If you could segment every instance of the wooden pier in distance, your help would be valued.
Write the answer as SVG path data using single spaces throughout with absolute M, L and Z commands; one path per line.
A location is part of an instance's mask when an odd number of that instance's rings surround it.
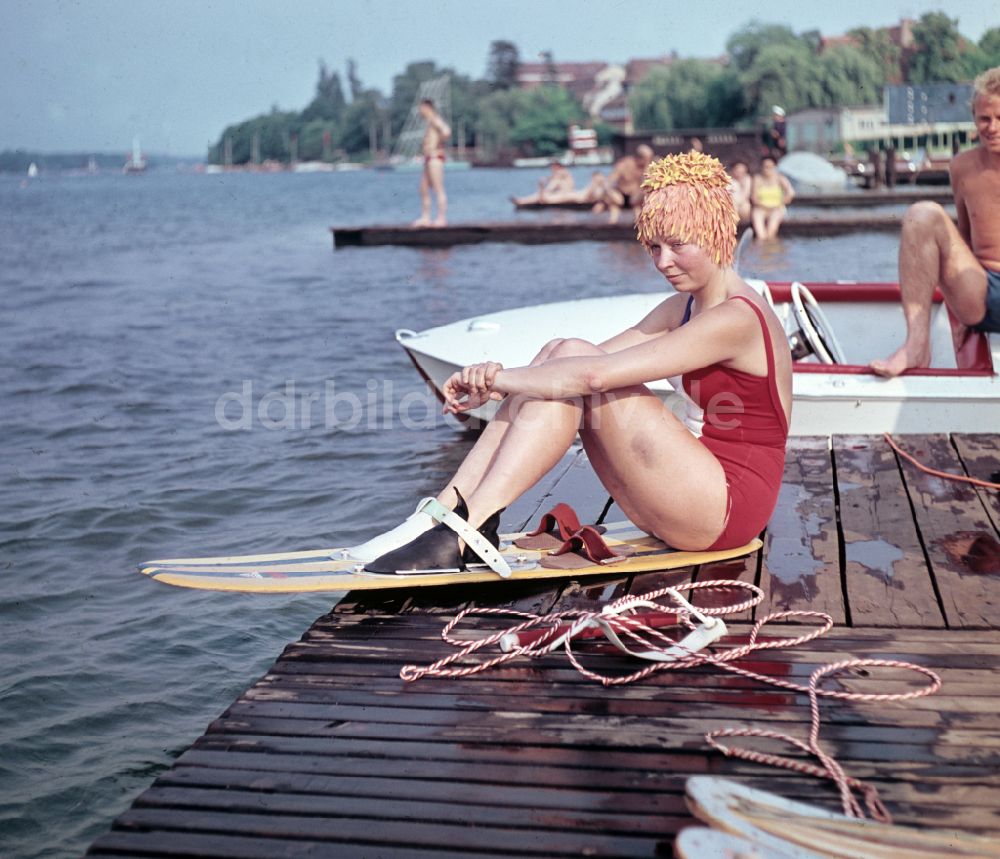
M 419 227 L 408 225 L 381 225 L 350 227 L 331 227 L 334 248 L 385 246 L 444 247 L 492 242 L 531 244 L 543 244 L 585 241 L 635 241 L 635 228 L 626 214 L 618 224 L 609 224 L 606 220 L 593 218 L 561 222 L 513 221 L 486 223 L 452 224 L 442 227 Z M 902 214 L 869 213 L 838 216 L 789 216 L 781 226 L 781 236 L 825 237 L 865 231 L 894 232 L 900 228 Z
M 757 583 L 767 594 L 755 617 L 790 608 L 830 613 L 836 625 L 829 634 L 797 648 L 758 652 L 743 666 L 804 684 L 816 666 L 850 657 L 899 658 L 938 671 L 944 684 L 937 695 L 908 702 L 875 704 L 823 699 L 820 743 L 851 775 L 874 783 L 898 824 L 958 829 L 1000 839 L 1000 493 L 926 475 L 897 457 L 882 437 L 792 438 L 780 498 L 759 552 L 745 559 L 663 573 L 582 581 L 351 593 L 284 653 L 90 848 L 90 857 L 407 857 L 665 857 L 678 830 L 694 823 L 684 804 L 684 780 L 692 774 L 714 774 L 838 811 L 837 790 L 826 781 L 721 756 L 707 748 L 704 732 L 729 725 L 769 728 L 806 738 L 809 718 L 808 697 L 710 668 L 661 673 L 629 686 L 603 688 L 573 671 L 562 654 L 522 661 L 469 679 L 401 681 L 398 670 L 405 663 L 429 663 L 448 652 L 439 635 L 447 618 L 469 604 L 544 613 L 576 606 L 596 607 L 611 599 L 685 581 L 738 579 Z M 558 500 L 572 503 L 584 521 L 622 518 L 602 492 L 583 454 L 574 453 L 505 514 L 504 529 L 519 530 Z M 902 436 L 900 445 L 930 467 L 987 480 L 1000 480 L 1000 434 Z M 911 673 L 857 670 L 834 681 L 842 689 L 859 692 L 903 691 L 921 683 Z M 617 656 L 601 655 L 603 672 L 634 670 L 635 664 Z M 737 637 L 749 630 L 750 614 L 728 625 Z
M 942 204 L 952 204 L 954 200 L 950 186 L 922 188 L 918 191 L 891 189 L 864 191 L 829 192 L 821 194 L 797 194 L 792 207 L 840 208 L 866 208 L 889 205 L 906 205 L 923 200 L 928 200 Z M 522 211 L 536 211 L 545 209 L 575 211 L 589 211 L 593 206 L 593 202 L 571 202 L 549 203 L 540 202 L 526 203 L 513 202 L 515 209 Z

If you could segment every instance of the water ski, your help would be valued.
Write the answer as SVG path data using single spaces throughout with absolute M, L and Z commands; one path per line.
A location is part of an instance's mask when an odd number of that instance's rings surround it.
M 608 546 L 616 552 L 628 556 L 608 564 L 590 564 L 569 569 L 555 569 L 542 566 L 546 551 L 520 548 L 512 544 L 525 533 L 501 535 L 501 551 L 512 571 L 510 578 L 502 578 L 491 570 L 439 573 L 375 574 L 364 572 L 362 563 L 343 556 L 345 550 L 335 549 L 251 555 L 167 559 L 149 562 L 139 567 L 142 573 L 162 583 L 197 589 L 260 593 L 340 592 L 345 591 L 495 582 L 617 574 L 629 574 L 673 569 L 739 557 L 756 551 L 762 544 L 758 539 L 735 549 L 701 552 L 676 551 L 625 521 L 608 525 L 603 537 Z
M 695 817 L 714 828 L 749 843 L 755 852 L 742 852 L 734 855 L 778 857 L 782 859 L 831 859 L 835 857 L 863 857 L 869 859 L 960 857 L 967 859 L 1000 859 L 1000 847 L 995 840 L 955 830 L 909 827 L 849 817 L 722 778 L 709 776 L 693 776 L 686 782 L 687 804 Z M 681 857 L 725 854 L 692 853 L 704 836 L 697 831 L 679 844 Z

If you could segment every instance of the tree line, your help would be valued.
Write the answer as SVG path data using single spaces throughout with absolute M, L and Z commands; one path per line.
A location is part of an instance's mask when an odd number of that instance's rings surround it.
M 977 43 L 960 35 L 957 20 L 941 12 L 928 12 L 913 24 L 913 48 L 903 51 L 886 29 L 856 28 L 823 49 L 819 31 L 796 32 L 784 25 L 752 21 L 733 34 L 726 43 L 728 60 L 681 59 L 654 69 L 627 94 L 635 130 L 753 126 L 776 103 L 791 111 L 806 108 L 880 103 L 885 84 L 965 81 L 1000 62 L 1000 27 L 990 28 Z M 581 104 L 569 91 L 553 83 L 529 91 L 518 88 L 519 48 L 509 41 L 499 40 L 490 43 L 484 78 L 473 79 L 430 61 L 411 62 L 394 78 L 389 96 L 362 84 L 355 62 L 347 61 L 346 90 L 338 72 L 321 63 L 314 98 L 301 112 L 278 110 L 228 126 L 209 150 L 209 162 L 238 164 L 267 160 L 335 160 L 367 157 L 372 150 L 388 151 L 405 123 L 421 83 L 447 73 L 451 80 L 451 118 L 455 146 L 475 148 L 493 158 L 518 154 L 551 155 L 565 150 L 568 125 L 592 122 Z M 613 129 L 594 122 L 601 143 L 609 141 Z M 556 68 L 551 54 L 545 54 L 551 70 Z

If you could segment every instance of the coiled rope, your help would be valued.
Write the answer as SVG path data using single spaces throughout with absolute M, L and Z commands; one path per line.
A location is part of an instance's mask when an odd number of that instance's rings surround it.
M 820 746 L 819 697 L 862 702 L 903 701 L 931 695 L 941 687 L 940 677 L 933 671 L 913 663 L 882 659 L 849 659 L 818 667 L 805 685 L 754 672 L 733 663 L 756 651 L 792 647 L 818 638 L 833 627 L 832 617 L 822 612 L 797 610 L 771 613 L 753 624 L 746 643 L 713 653 L 700 652 L 727 632 L 721 617 L 749 610 L 763 601 L 763 591 L 749 583 L 727 580 L 677 584 L 636 597 L 628 596 L 607 604 L 599 611 L 570 610 L 543 616 L 519 611 L 476 607 L 460 611 L 443 629 L 441 638 L 456 650 L 427 666 L 407 664 L 400 671 L 401 679 L 410 682 L 426 677 L 465 678 L 521 658 L 543 656 L 561 648 L 576 671 L 606 686 L 633 683 L 659 671 L 713 665 L 728 672 L 809 696 L 811 719 L 807 742 L 775 731 L 751 728 L 722 729 L 705 733 L 706 742 L 725 755 L 832 780 L 837 785 L 845 816 L 865 818 L 864 808 L 873 819 L 888 823 L 892 820 L 873 785 L 847 776 L 840 764 Z M 857 693 L 819 688 L 823 680 L 851 669 L 894 668 L 917 672 L 929 680 L 926 686 L 901 693 Z M 601 635 L 625 653 L 649 661 L 648 666 L 624 675 L 604 675 L 582 665 L 573 649 L 573 640 L 592 640 Z M 787 743 L 818 759 L 820 766 L 777 755 L 719 743 L 723 737 L 758 737 Z M 452 636 L 454 631 L 467 617 L 520 617 L 518 624 L 471 639 Z M 747 598 L 731 605 L 697 608 L 683 596 L 690 591 L 735 591 L 743 591 Z M 760 633 L 768 623 L 795 618 L 813 623 L 816 627 L 796 636 L 760 640 Z M 680 626 L 691 631 L 680 643 L 663 632 L 663 628 Z M 496 646 L 502 650 L 494 656 L 481 656 L 479 651 Z M 656 602 L 668 596 L 672 606 Z M 854 794 L 862 794 L 864 809 Z

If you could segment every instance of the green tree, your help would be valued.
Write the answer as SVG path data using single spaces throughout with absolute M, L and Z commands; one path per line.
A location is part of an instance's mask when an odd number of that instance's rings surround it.
M 995 67 L 1000 66 L 1000 27 L 994 27 L 985 31 L 978 44 L 978 46 L 982 54 L 984 65 L 982 70 Z
M 914 49 L 908 68 L 908 80 L 912 83 L 957 82 L 967 78 L 967 70 L 963 61 L 962 38 L 957 28 L 957 20 L 950 18 L 942 12 L 931 12 L 923 15 L 913 27 Z
M 364 88 L 357 72 L 357 62 L 350 57 L 347 61 L 347 76 L 351 101 L 356 100 L 361 97 L 364 92 Z
M 633 121 L 638 129 L 656 129 L 720 127 L 733 125 L 743 113 L 742 91 L 739 79 L 734 70 L 708 61 L 691 59 L 678 61 L 668 66 L 653 69 L 636 87 L 630 99 Z
M 478 119 L 475 125 L 475 131 L 478 137 L 479 145 L 492 156 L 509 149 L 514 145 L 511 140 L 512 131 L 521 115 L 525 112 L 532 95 L 527 91 L 516 89 L 496 91 L 481 99 L 478 105 Z
M 747 72 L 753 65 L 761 51 L 770 46 L 783 45 L 808 48 L 807 44 L 786 25 L 764 23 L 754 20 L 735 32 L 727 41 L 726 48 L 733 65 L 738 72 Z
M 893 42 L 885 28 L 874 29 L 869 27 L 859 27 L 848 31 L 848 35 L 852 37 L 858 50 L 876 64 L 880 70 L 883 83 L 901 83 L 903 79 L 902 71 L 900 66 L 901 56 L 901 48 Z
M 369 152 L 372 126 L 380 127 L 383 114 L 383 99 L 379 90 L 369 89 L 358 94 L 346 109 L 341 123 L 337 140 L 338 147 L 353 155 Z
M 268 160 L 288 161 L 290 156 L 290 135 L 299 131 L 299 114 L 295 112 L 283 112 L 273 108 L 271 112 L 228 127 L 223 132 L 218 143 L 210 149 L 209 160 L 214 163 L 222 163 L 225 141 L 231 141 L 233 164 L 249 164 L 254 158 L 255 139 L 261 161 Z
M 316 87 L 316 93 L 311 103 L 302 111 L 301 118 L 302 122 L 309 122 L 316 119 L 337 122 L 342 118 L 346 105 L 339 75 L 336 71 L 329 71 L 325 63 L 320 59 L 319 64 L 319 77 Z
M 771 104 L 780 104 L 790 111 L 826 104 L 826 95 L 819 64 L 810 50 L 801 43 L 776 43 L 765 46 L 757 53 L 752 64 L 740 77 L 751 116 L 761 116 L 769 113 Z
M 487 64 L 486 79 L 494 90 L 509 89 L 517 85 L 517 75 L 520 62 L 518 47 L 513 43 L 505 40 L 494 40 L 490 46 Z
M 880 103 L 884 76 L 876 62 L 863 54 L 860 50 L 841 44 L 826 51 L 820 57 L 820 76 L 824 90 L 823 106 L 871 105 Z
M 524 150 L 531 150 L 537 155 L 548 156 L 563 152 L 568 147 L 568 129 L 571 124 L 585 121 L 586 114 L 579 102 L 564 87 L 546 86 L 530 92 L 510 134 L 510 141 Z

